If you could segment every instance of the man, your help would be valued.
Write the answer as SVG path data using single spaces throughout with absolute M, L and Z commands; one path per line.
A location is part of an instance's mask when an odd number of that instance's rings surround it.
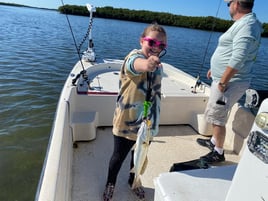
M 212 78 L 211 93 L 205 112 L 206 121 L 212 124 L 213 136 L 209 139 L 197 139 L 197 143 L 201 145 L 209 148 L 211 152 L 199 158 L 209 163 L 220 162 L 225 161 L 223 145 L 225 140 L 226 130 L 225 125 L 227 121 L 229 112 L 232 107 L 243 95 L 245 91 L 249 88 L 252 75 L 252 66 L 256 57 L 258 48 L 260 44 L 262 28 L 262 24 L 257 20 L 256 16 L 252 11 L 254 0 L 223 0 L 228 2 L 229 12 L 231 17 L 234 21 L 234 23 L 219 39 L 218 45 L 214 53 L 211 58 L 211 67 L 207 74 L 207 78 Z

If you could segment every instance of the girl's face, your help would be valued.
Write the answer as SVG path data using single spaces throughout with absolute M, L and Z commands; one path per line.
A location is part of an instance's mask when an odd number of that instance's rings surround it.
M 157 31 L 151 31 L 145 36 L 146 37 L 140 38 L 140 43 L 143 54 L 148 58 L 148 57 L 153 55 L 155 56 L 159 56 L 160 52 L 164 49 L 166 48 L 166 38 L 164 34 Z

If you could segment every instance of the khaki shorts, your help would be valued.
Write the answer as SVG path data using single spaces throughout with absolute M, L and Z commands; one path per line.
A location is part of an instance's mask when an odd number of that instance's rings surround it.
M 228 83 L 226 90 L 223 92 L 219 91 L 218 86 L 219 81 L 213 81 L 211 85 L 211 91 L 208 103 L 205 112 L 205 117 L 207 122 L 215 125 L 224 126 L 228 120 L 228 116 L 229 112 L 234 104 L 242 97 L 245 92 L 249 87 L 250 84 L 247 82 L 240 82 Z

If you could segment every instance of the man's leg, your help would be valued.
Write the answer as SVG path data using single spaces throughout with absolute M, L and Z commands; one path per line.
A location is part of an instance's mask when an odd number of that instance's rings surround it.
M 226 127 L 224 126 L 212 125 L 213 131 L 213 135 L 216 141 L 215 146 L 216 147 L 224 149 L 223 148 L 226 134 Z
M 212 127 L 213 133 L 213 137 L 215 141 L 215 146 L 213 150 L 211 152 L 204 156 L 200 157 L 200 159 L 205 161 L 208 163 L 221 162 L 225 161 L 223 146 L 224 144 L 226 132 L 226 130 L 225 126 L 221 126 L 213 124 Z

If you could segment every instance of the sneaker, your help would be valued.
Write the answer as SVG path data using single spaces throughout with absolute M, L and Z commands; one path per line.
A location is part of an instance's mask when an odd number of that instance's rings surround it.
M 210 139 L 203 139 L 199 138 L 196 140 L 199 145 L 209 148 L 212 152 L 213 151 L 215 146 L 211 141 Z
M 103 194 L 103 201 L 111 201 L 113 196 L 115 186 L 113 185 L 115 184 L 110 183 L 109 182 L 106 186 L 105 190 Z
M 201 157 L 200 156 L 200 160 L 202 160 L 207 163 L 210 163 L 221 162 L 225 161 L 224 152 L 221 156 L 218 152 L 214 150 L 212 151 L 206 155 Z
M 138 197 L 139 201 L 145 201 L 145 192 L 142 186 L 132 189 L 133 193 Z

